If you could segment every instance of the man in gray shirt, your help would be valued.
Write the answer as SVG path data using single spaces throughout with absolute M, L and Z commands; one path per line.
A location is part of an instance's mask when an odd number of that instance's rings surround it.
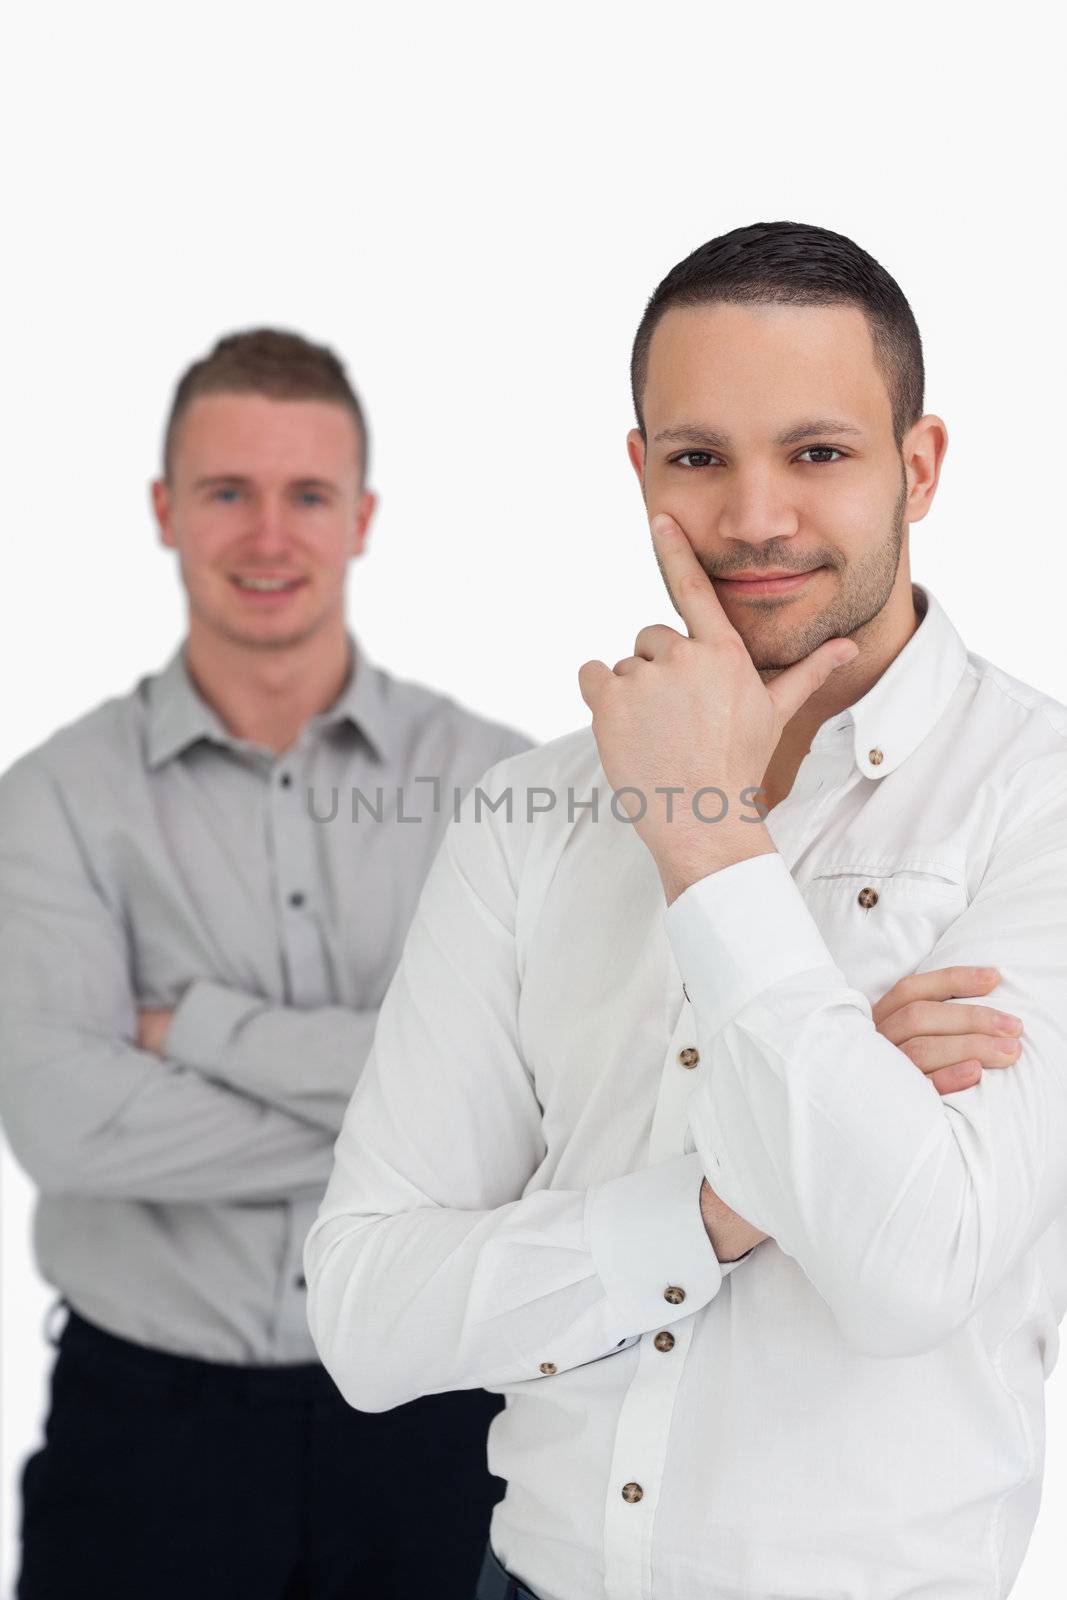
M 24 1468 L 21 1600 L 70 1595 L 244 1600 L 414 1595 L 431 1571 L 434 1596 L 468 1600 L 501 1484 L 486 1471 L 485 1429 L 502 1402 L 479 1391 L 433 1396 L 376 1416 L 349 1409 L 318 1362 L 307 1326 L 300 1252 L 330 1172 L 333 1145 L 425 876 L 457 800 L 495 762 L 532 741 L 373 665 L 344 624 L 347 563 L 362 552 L 376 499 L 366 486 L 367 430 L 359 402 L 336 356 L 294 334 L 260 329 L 224 339 L 179 382 L 166 432 L 164 474 L 152 491 L 163 542 L 177 551 L 188 604 L 188 635 L 164 669 L 55 733 L 0 777 L 0 1116 L 14 1152 L 40 1190 L 34 1238 L 41 1271 L 70 1308 L 56 1359 L 45 1445 Z

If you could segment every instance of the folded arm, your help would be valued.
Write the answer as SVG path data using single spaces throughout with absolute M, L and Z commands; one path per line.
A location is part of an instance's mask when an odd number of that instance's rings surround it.
M 356 1083 L 369 1054 L 379 1013 L 377 1008 L 356 1010 L 337 1005 L 309 1008 L 287 1007 L 211 980 L 196 980 L 189 986 L 176 1006 L 166 1035 L 166 1056 L 336 1135 Z
M 1024 1019 L 1020 1058 L 1010 1072 L 988 1072 L 966 1092 L 941 1096 L 901 1050 L 876 1031 L 868 1001 L 838 969 L 780 854 L 772 853 L 736 863 L 691 885 L 666 912 L 668 935 L 693 1004 L 699 1047 L 710 1068 L 690 1103 L 691 1132 L 717 1194 L 793 1257 L 824 1298 L 848 1341 L 873 1354 L 903 1355 L 934 1347 L 964 1325 L 1067 1204 L 1067 774 L 1062 757 L 1039 758 L 1026 776 L 1027 813 L 1010 819 L 972 903 L 938 942 L 918 969 L 993 962 L 1002 973 L 997 1001 Z
M 0 1116 L 15 1155 L 43 1191 L 171 1201 L 264 1200 L 322 1191 L 328 1175 L 332 1140 L 320 1127 L 136 1046 L 136 1011 L 130 982 L 128 946 L 120 912 L 108 903 L 85 860 L 63 798 L 49 775 L 25 758 L 0 779 Z

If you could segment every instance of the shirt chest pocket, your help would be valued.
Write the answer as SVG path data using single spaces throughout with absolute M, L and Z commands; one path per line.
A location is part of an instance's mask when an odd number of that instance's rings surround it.
M 857 853 L 820 863 L 803 885 L 804 898 L 835 961 L 851 984 L 865 994 L 872 1003 L 927 958 L 941 937 L 967 907 L 966 865 L 962 854 L 944 850 L 928 851 L 914 848 L 891 856 L 883 852 Z

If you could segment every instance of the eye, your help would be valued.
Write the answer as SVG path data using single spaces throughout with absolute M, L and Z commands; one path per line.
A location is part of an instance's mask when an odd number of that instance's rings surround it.
M 706 466 L 716 458 L 708 451 L 688 451 L 671 458 L 671 462 L 680 466 L 685 470 L 698 470 Z
M 301 491 L 298 497 L 300 503 L 306 505 L 322 505 L 326 503 L 325 496 L 316 491 L 308 490 L 306 491 Z
M 831 455 L 840 458 L 844 458 L 844 452 L 835 447 L 825 446 L 811 446 L 804 451 L 798 459 L 808 456 L 814 455 L 826 457 Z M 829 462 L 814 461 L 809 464 L 833 464 Z
M 224 486 L 216 489 L 213 493 L 212 498 L 218 502 L 226 504 L 233 503 L 238 497 L 239 491 L 235 488 L 231 486 Z

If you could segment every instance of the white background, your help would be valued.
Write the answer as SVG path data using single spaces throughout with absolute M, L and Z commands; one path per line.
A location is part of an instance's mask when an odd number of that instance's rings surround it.
M 146 506 L 164 412 L 175 376 L 222 332 L 267 321 L 331 342 L 346 359 L 370 414 L 380 514 L 350 585 L 351 621 L 374 658 L 546 739 L 588 720 L 575 677 L 585 658 L 618 659 L 643 623 L 670 620 L 626 454 L 628 346 L 646 298 L 665 271 L 699 242 L 743 223 L 784 218 L 850 234 L 893 272 L 910 300 L 925 341 L 929 407 L 947 420 L 951 445 L 935 510 L 913 530 L 913 574 L 933 589 L 972 649 L 1067 701 L 1061 436 L 1064 358 L 1061 87 L 1062 47 L 1038 6 L 644 4 L 432 5 L 98 4 L 33 6 L 9 24 L 4 147 L 8 154 L 3 578 L 0 584 L 0 765 L 167 658 L 184 621 L 172 555 L 157 546 Z M 39 1331 L 49 1296 L 29 1264 L 30 1185 L 7 1156 L 2 1166 L 2 1595 L 9 1595 L 15 1564 L 16 1468 L 39 1434 L 49 1353 Z M 1058 1595 L 1067 1554 L 1067 1382 L 1057 1370 L 1049 1386 L 1049 1447 L 1044 1503 L 1015 1600 Z

